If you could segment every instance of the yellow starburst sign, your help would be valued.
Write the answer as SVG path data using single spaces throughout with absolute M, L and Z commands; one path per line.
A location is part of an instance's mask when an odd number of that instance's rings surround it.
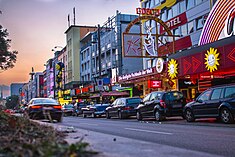
M 171 79 L 173 79 L 177 76 L 178 72 L 178 65 L 176 60 L 175 59 L 171 59 L 168 64 L 168 74 Z
M 219 52 L 217 52 L 217 49 L 211 48 L 209 48 L 211 49 L 206 51 L 208 52 L 204 55 L 206 56 L 205 59 L 206 60 L 205 64 L 208 71 L 212 72 L 218 69 L 216 68 L 220 65 L 218 61 L 219 61 Z

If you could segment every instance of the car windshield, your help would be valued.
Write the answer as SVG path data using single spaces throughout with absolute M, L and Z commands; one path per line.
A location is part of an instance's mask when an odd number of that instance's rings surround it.
M 34 104 L 57 104 L 57 102 L 53 99 L 36 99 L 35 101 L 34 99 Z

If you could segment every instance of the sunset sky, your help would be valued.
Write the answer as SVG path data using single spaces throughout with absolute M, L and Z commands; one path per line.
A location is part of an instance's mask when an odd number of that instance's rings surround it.
M 6 85 L 8 86 L 12 83 L 29 82 L 29 74 L 33 66 L 36 73 L 44 70 L 44 64 L 49 58 L 53 57 L 53 53 L 51 50 L 56 46 L 65 46 L 65 36 L 64 32 L 68 29 L 68 14 L 70 14 L 70 21 L 73 22 L 73 8 L 76 7 L 76 25 L 97 26 L 97 24 L 103 24 L 110 17 L 116 14 L 116 10 L 118 10 L 122 13 L 135 14 L 135 8 L 139 7 L 139 0 L 0 0 L 0 10 L 3 12 L 0 15 L 0 24 L 9 31 L 9 38 L 12 40 L 11 45 L 11 50 L 15 50 L 19 52 L 17 58 L 17 62 L 14 68 L 8 70 L 0 73 L 0 85 Z

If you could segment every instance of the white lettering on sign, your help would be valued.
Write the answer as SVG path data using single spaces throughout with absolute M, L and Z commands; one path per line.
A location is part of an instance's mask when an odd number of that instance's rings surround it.
M 166 23 L 166 24 L 171 30 L 171 27 L 175 26 L 181 23 L 180 17 L 177 17 L 167 22 Z M 164 31 L 164 26 L 163 29 Z
M 235 35 L 235 20 L 234 22 L 235 18 L 235 6 L 229 13 L 225 22 L 225 26 L 224 31 L 225 37 L 229 37 L 233 35 Z
M 161 87 L 161 81 L 152 81 L 152 87 L 158 88 L 156 87 Z
M 153 73 L 153 69 L 151 68 L 149 69 L 147 69 L 140 71 L 129 74 L 123 75 L 118 77 L 119 79 L 119 81 L 126 80 L 137 77 L 149 74 Z

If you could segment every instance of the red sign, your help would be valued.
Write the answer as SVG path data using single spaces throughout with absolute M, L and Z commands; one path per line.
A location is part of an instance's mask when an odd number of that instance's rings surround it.
M 179 26 L 187 23 L 187 19 L 186 14 L 185 12 L 181 14 L 165 22 L 165 24 L 170 28 L 168 29 L 173 29 L 178 27 Z M 160 34 L 163 34 L 165 32 L 164 28 L 160 25 Z
M 162 81 L 155 81 L 149 80 L 148 83 L 148 88 L 161 88 L 162 86 Z
M 159 9 L 155 9 L 143 8 L 136 8 L 136 13 L 140 15 L 146 15 L 159 16 L 160 14 L 160 10 Z

